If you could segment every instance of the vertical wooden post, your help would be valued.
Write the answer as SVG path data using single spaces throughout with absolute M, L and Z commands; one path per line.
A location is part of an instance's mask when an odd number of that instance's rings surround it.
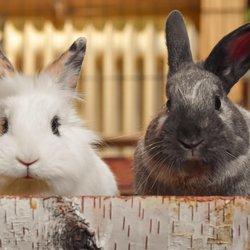
M 117 80 L 116 60 L 116 55 L 114 45 L 114 34 L 113 27 L 112 23 L 107 22 L 104 29 L 105 38 L 104 42 L 105 44 L 104 57 L 103 66 L 105 74 L 103 84 L 103 111 L 102 109 L 103 115 L 103 133 L 106 135 L 110 135 L 114 136 L 120 133 L 120 121 L 119 117 L 120 113 L 120 105 L 119 86 Z
M 156 56 L 155 41 L 155 35 L 156 37 L 155 30 L 153 25 L 154 24 L 149 22 L 146 26 L 145 31 L 145 41 L 147 38 L 147 43 L 145 43 L 145 50 L 143 51 L 144 55 L 143 54 L 144 59 L 143 82 L 144 93 L 143 94 L 144 98 L 143 103 L 144 110 L 143 123 L 143 129 L 144 127 L 145 129 L 155 113 L 157 109 L 157 105 L 159 98 L 156 91 L 157 87 L 157 81 L 155 77 L 157 74 Z
M 88 24 L 86 30 L 83 30 L 82 33 L 86 32 L 87 41 L 87 45 L 86 62 L 84 65 L 83 69 L 86 76 L 82 85 L 85 84 L 86 93 L 83 93 L 86 95 L 85 112 L 81 112 L 86 116 L 86 118 L 90 124 L 91 129 L 95 131 L 100 131 L 101 129 L 101 88 L 100 83 L 98 80 L 98 75 L 96 63 L 96 50 L 97 45 L 96 42 L 97 38 L 101 39 L 98 33 L 92 24 Z
M 140 128 L 139 106 L 139 92 L 140 90 L 138 86 L 138 82 L 136 78 L 137 74 L 136 59 L 137 55 L 136 46 L 135 47 L 136 41 L 136 32 L 132 22 L 127 22 L 124 31 L 124 49 L 123 53 L 124 63 L 123 70 L 124 74 L 123 95 L 124 99 L 123 108 L 123 133 L 128 134 L 137 132 Z
M 244 16 L 244 12 L 247 6 L 247 0 L 201 0 L 201 6 L 200 29 L 200 34 L 199 55 L 200 59 L 205 59 L 208 55 L 217 42 L 225 35 L 241 25 L 245 23 Z M 230 98 L 237 103 L 242 103 L 243 99 L 243 84 L 244 83 L 240 82 L 234 86 L 229 95 Z

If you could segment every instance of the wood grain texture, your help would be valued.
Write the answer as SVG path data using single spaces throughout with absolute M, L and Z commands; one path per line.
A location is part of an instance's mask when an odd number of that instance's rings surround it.
M 250 202 L 248 198 L 239 197 L 159 197 L 76 197 L 71 199 L 54 197 L 48 198 L 23 198 L 1 197 L 0 202 L 0 249 L 28 249 L 105 249 L 111 250 L 154 249 L 216 249 L 231 250 L 250 249 L 250 235 L 249 231 L 250 209 Z
M 200 0 L 184 1 L 186 0 L 159 0 L 155 1 L 151 0 L 138 1 L 130 0 L 125 1 L 121 0 L 105 0 L 107 1 L 99 0 L 86 1 L 78 0 L 42 0 L 44 1 L 36 0 L 10 0 L 6 1 L 0 1 L 0 15 L 29 16 L 51 16 L 55 15 L 76 16 L 114 16 L 137 14 L 135 15 L 156 14 L 165 14 L 175 8 L 177 8 L 184 12 L 188 12 L 190 13 L 199 12 Z

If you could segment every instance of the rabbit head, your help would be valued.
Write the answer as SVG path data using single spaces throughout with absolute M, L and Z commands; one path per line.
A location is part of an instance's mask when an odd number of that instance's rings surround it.
M 250 24 L 243 25 L 224 37 L 214 48 L 206 60 L 200 63 L 195 63 L 192 58 L 188 36 L 184 21 L 180 12 L 174 10 L 169 16 L 166 23 L 166 41 L 168 53 L 168 62 L 169 68 L 166 91 L 167 101 L 165 107 L 153 120 L 149 126 L 144 139 L 145 161 L 149 172 L 155 172 L 156 177 L 166 180 L 166 173 L 173 179 L 182 175 L 191 177 L 204 176 L 213 180 L 220 173 L 233 170 L 227 168 L 227 164 L 238 159 L 247 153 L 249 144 L 249 134 L 247 122 L 240 108 L 231 102 L 227 96 L 231 88 L 250 67 Z
M 0 64 L 0 107 L 1 125 L 0 148 L 0 194 L 47 194 L 70 195 L 98 194 L 98 184 L 104 189 L 99 194 L 105 193 L 105 189 L 100 180 L 100 175 L 104 175 L 111 184 L 112 188 L 116 189 L 114 178 L 105 165 L 97 156 L 91 146 L 97 140 L 96 136 L 84 128 L 73 107 L 73 100 L 78 97 L 75 90 L 86 48 L 86 38 L 78 38 L 68 50 L 46 68 L 36 77 L 29 77 L 18 74 L 1 51 Z

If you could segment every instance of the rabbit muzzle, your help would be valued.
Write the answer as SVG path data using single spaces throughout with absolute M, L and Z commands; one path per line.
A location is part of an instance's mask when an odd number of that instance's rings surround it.
M 179 142 L 181 146 L 182 146 L 187 149 L 191 149 L 192 150 L 196 148 L 201 144 L 202 144 L 204 140 L 203 139 L 195 140 L 182 140 L 178 139 Z

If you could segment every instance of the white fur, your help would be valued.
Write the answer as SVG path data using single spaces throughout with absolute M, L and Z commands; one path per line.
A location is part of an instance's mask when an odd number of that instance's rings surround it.
M 70 196 L 79 195 L 114 195 L 118 193 L 116 182 L 114 176 L 107 166 L 97 155 L 91 145 L 98 140 L 96 136 L 88 130 L 82 127 L 82 123 L 72 106 L 72 102 L 76 96 L 74 91 L 59 83 L 54 83 L 48 75 L 43 74 L 35 78 L 26 77 L 18 74 L 12 78 L 4 78 L 0 80 L 0 113 L 1 117 L 7 117 L 9 124 L 9 128 L 7 133 L 0 136 L 0 194 L 31 194 L 64 195 Z M 54 135 L 51 129 L 51 121 L 55 115 L 59 117 L 61 125 L 59 128 L 60 136 Z M 18 161 L 17 158 L 27 161 L 39 160 L 28 168 L 33 179 L 24 179 L 27 173 L 27 168 Z

